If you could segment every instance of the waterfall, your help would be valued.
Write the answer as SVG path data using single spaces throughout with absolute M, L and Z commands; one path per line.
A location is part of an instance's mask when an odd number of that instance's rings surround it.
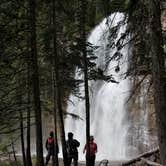
M 90 123 L 91 125 L 90 134 L 94 136 L 95 141 L 98 146 L 97 160 L 106 159 L 112 160 L 127 159 L 127 134 L 129 126 L 127 119 L 127 111 L 126 100 L 128 96 L 129 90 L 129 80 L 124 78 L 127 70 L 127 51 L 127 46 L 123 47 L 119 52 L 123 55 L 118 61 L 113 58 L 107 66 L 107 60 L 113 57 L 113 55 L 117 52 L 118 48 L 116 44 L 122 35 L 125 31 L 127 25 L 121 25 L 118 31 L 118 33 L 114 41 L 110 38 L 111 34 L 110 28 L 116 27 L 124 18 L 124 15 L 121 13 L 115 13 L 108 18 L 103 20 L 100 24 L 96 26 L 89 36 L 88 41 L 89 42 L 98 47 L 93 53 L 98 57 L 96 61 L 97 67 L 104 71 L 104 75 L 112 75 L 116 81 L 120 82 L 118 83 L 106 82 L 102 80 L 90 81 L 89 80 L 90 103 Z M 80 141 L 81 145 L 79 148 L 79 160 L 85 160 L 85 156 L 83 156 L 82 152 L 86 141 L 85 126 L 85 101 L 71 94 L 68 103 L 67 112 L 73 113 L 79 115 L 82 119 L 78 120 L 74 120 L 69 114 L 66 118 L 65 125 L 66 133 L 70 131 L 74 132 L 74 138 Z M 83 78 L 83 73 L 78 69 L 76 69 L 75 78 L 79 79 Z M 80 84 L 79 90 L 83 97 L 84 95 L 84 86 Z M 120 68 L 120 72 L 114 72 L 118 62 Z M 115 44 L 114 48 L 110 47 L 110 42 Z

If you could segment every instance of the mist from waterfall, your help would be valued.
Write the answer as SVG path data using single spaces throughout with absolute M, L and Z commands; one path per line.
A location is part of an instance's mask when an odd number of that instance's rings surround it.
M 110 36 L 110 28 L 117 26 L 119 22 L 124 19 L 124 15 L 120 13 L 112 14 L 109 18 L 103 20 L 98 26 L 96 26 L 89 36 L 88 41 L 94 45 L 99 47 L 95 50 L 94 54 L 98 57 L 96 61 L 97 67 L 103 70 L 106 68 L 104 72 L 105 75 L 112 75 L 118 83 L 106 82 L 102 80 L 93 81 L 89 81 L 90 105 L 90 123 L 91 125 L 90 134 L 93 135 L 98 146 L 97 160 L 105 159 L 114 160 L 125 159 L 128 157 L 127 154 L 128 149 L 127 134 L 129 128 L 129 124 L 127 118 L 127 111 L 126 100 L 129 94 L 129 80 L 125 78 L 125 73 L 127 70 L 127 62 L 128 58 L 127 53 L 128 51 L 127 46 L 123 47 L 120 51 L 123 55 L 118 61 L 112 59 L 108 65 L 108 67 L 106 62 L 117 52 L 118 48 L 116 45 L 117 41 L 125 31 L 127 25 L 121 25 L 116 38 L 113 42 L 116 43 L 114 48 L 109 47 L 111 39 Z M 76 114 L 80 116 L 84 120 L 74 120 L 71 116 L 67 116 L 65 121 L 65 125 L 66 133 L 70 131 L 74 132 L 74 137 L 80 141 L 81 145 L 79 148 L 79 160 L 85 160 L 85 156 L 83 156 L 82 152 L 86 141 L 85 116 L 85 101 L 71 94 L 68 103 L 67 111 Z M 76 79 L 83 79 L 83 73 L 78 69 L 76 69 L 75 76 Z M 84 86 L 82 83 L 79 88 L 81 94 L 84 96 Z M 116 65 L 119 64 L 120 70 L 119 72 L 115 72 Z

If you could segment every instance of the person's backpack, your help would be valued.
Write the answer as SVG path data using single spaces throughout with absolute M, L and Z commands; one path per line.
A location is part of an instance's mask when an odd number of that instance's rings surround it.
M 49 137 L 47 140 L 47 149 L 53 148 L 54 146 L 54 138 Z
M 80 143 L 76 140 L 68 140 L 67 143 L 67 151 L 69 155 L 72 155 L 77 153 L 77 147 L 79 147 Z

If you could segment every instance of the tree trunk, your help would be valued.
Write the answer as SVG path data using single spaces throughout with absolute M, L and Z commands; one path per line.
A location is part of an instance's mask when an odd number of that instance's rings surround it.
M 56 98 L 57 100 L 56 93 L 56 89 L 55 78 L 55 74 L 53 71 L 53 80 L 52 78 L 54 87 L 53 90 L 54 88 L 54 107 L 53 111 L 54 119 L 54 126 L 55 140 L 55 146 L 54 144 L 55 150 L 55 161 L 54 159 L 55 166 L 59 166 L 58 157 L 59 150 L 58 152 L 59 149 L 58 146 L 57 131 L 57 110 L 56 112 L 57 108 Z
M 81 47 L 82 51 L 81 49 L 83 55 L 84 65 L 84 80 L 85 96 L 85 102 L 86 118 L 86 137 L 87 153 L 88 155 L 86 157 L 86 165 L 89 166 L 89 153 L 90 155 L 89 151 L 90 147 L 89 148 L 90 132 L 90 109 L 89 98 L 88 81 L 88 70 L 87 59 L 86 42 L 86 17 L 87 5 L 87 1 L 85 0 L 81 0 L 81 16 L 80 25 L 81 41 Z
M 57 1 L 53 0 L 53 46 L 54 68 L 56 78 L 55 81 L 56 86 L 57 100 L 56 98 L 57 102 L 58 112 L 59 117 L 59 121 L 61 140 L 62 146 L 63 158 L 64 166 L 68 166 L 68 161 L 66 145 L 65 134 L 64 126 L 63 115 L 62 105 L 61 94 L 61 89 L 59 77 L 59 73 L 58 60 L 57 47 L 56 40 L 57 42 L 56 27 L 56 19 L 55 6 L 55 2 Z M 54 112 L 54 116 L 56 116 L 56 112 Z
M 153 166 L 164 166 L 158 163 L 154 162 L 153 162 L 144 158 L 141 158 L 141 162 L 142 161 L 144 165 Z
M 32 71 L 32 80 L 33 84 L 34 102 L 35 117 L 36 129 L 36 149 L 37 159 L 36 166 L 44 166 L 43 152 L 42 135 L 42 128 L 41 111 L 40 96 L 39 79 L 38 68 L 37 57 L 37 53 L 36 36 L 36 14 L 35 9 L 36 11 L 36 5 L 35 0 L 30 0 L 30 21 L 31 43 L 30 41 L 31 47 L 31 53 Z
M 54 123 L 54 134 L 55 132 L 54 139 L 55 139 L 54 142 L 54 146 L 55 156 L 52 158 L 53 166 L 59 166 L 58 154 L 59 152 L 58 140 L 57 133 L 57 102 L 56 98 L 57 100 L 56 86 L 56 82 L 54 67 L 55 67 L 54 64 L 54 59 L 51 53 L 51 64 L 52 68 L 51 73 L 51 78 L 52 92 L 51 96 L 52 96 L 54 103 L 53 113 Z M 53 0 L 52 3 L 52 16 L 50 22 L 50 24 L 51 26 L 53 22 L 53 28 L 55 32 L 53 32 L 56 33 L 56 20 L 55 16 L 56 18 L 55 9 L 55 0 Z M 56 45 L 55 43 L 53 47 L 54 53 L 55 55 L 56 49 Z M 56 34 L 55 34 L 55 38 L 56 36 Z M 55 40 L 54 37 L 53 40 Z
M 24 136 L 23 122 L 23 119 L 22 110 L 20 110 L 20 127 L 21 141 L 22 155 L 23 161 L 23 165 L 26 166 L 26 162 L 25 151 Z
M 23 115 L 22 111 L 24 110 L 21 109 L 22 101 L 22 96 L 21 92 L 22 94 L 21 89 L 21 74 L 18 78 L 18 85 L 17 94 L 16 94 L 18 98 L 19 108 L 20 125 L 20 139 L 21 143 L 22 155 L 23 165 L 26 166 L 26 162 L 25 151 L 24 136 L 24 130 L 23 119 Z
M 17 162 L 16 152 L 14 147 L 13 138 L 11 141 L 11 145 L 13 153 L 14 161 Z
M 155 154 L 159 153 L 159 149 L 157 148 L 153 150 L 142 154 L 126 162 L 122 163 L 122 166 L 129 166 L 136 163 L 137 162 L 141 160 L 141 158 L 147 158 Z
M 53 110 L 54 120 L 54 125 L 55 141 L 55 146 L 54 144 L 55 150 L 55 157 L 53 159 L 53 165 L 58 166 L 59 166 L 58 156 L 59 150 L 58 146 L 57 131 L 57 100 L 56 85 L 56 81 L 54 67 L 55 63 L 54 66 L 52 63 L 52 77 L 53 93 L 54 106 Z M 52 15 L 53 21 L 53 28 L 55 32 L 54 33 L 55 38 L 54 36 L 53 40 L 54 40 L 53 42 L 55 43 L 53 47 L 54 53 L 54 57 L 56 53 L 56 34 L 55 35 L 56 31 L 56 21 L 55 6 L 55 0 L 53 0 L 52 6 L 53 16 Z M 54 62 L 53 55 L 51 59 L 53 63 L 53 60 Z
M 16 92 L 17 99 L 19 104 L 19 114 L 20 120 L 19 118 L 20 128 L 20 137 L 21 145 L 22 155 L 23 165 L 26 166 L 26 159 L 25 150 L 24 135 L 24 131 L 23 116 L 23 109 L 21 108 L 22 104 L 22 91 L 21 82 L 23 81 L 20 81 L 24 78 L 22 78 L 22 74 L 21 72 L 17 79 L 18 80 L 18 84 L 17 87 L 18 85 Z M 18 26 L 19 24 L 18 19 L 16 19 L 16 28 L 18 31 Z M 19 63 L 21 64 L 22 63 L 21 59 Z M 17 11 L 17 15 L 19 12 L 20 11 Z
M 154 87 L 154 94 L 155 106 L 157 122 L 158 131 L 159 151 L 160 149 L 161 164 L 166 165 L 166 115 L 166 77 L 164 59 L 164 54 L 162 46 L 163 46 L 162 35 L 161 31 L 160 10 L 160 1 L 158 0 L 147 0 L 147 1 L 146 5 L 149 10 L 149 21 L 150 25 L 149 30 L 151 44 L 150 42 L 151 49 L 150 52 L 152 59 L 152 68 Z
M 30 143 L 31 145 L 30 138 L 30 128 L 31 130 L 30 125 L 31 121 L 30 114 L 31 116 L 30 107 L 30 96 L 31 98 L 30 93 L 30 59 L 28 54 L 28 58 L 27 62 L 28 60 L 27 67 L 28 65 L 27 69 L 28 73 L 27 71 L 27 93 L 28 91 L 27 96 L 27 105 L 28 103 L 27 112 L 27 142 L 26 157 L 26 162 L 27 166 L 32 166 L 31 154 L 31 150 Z

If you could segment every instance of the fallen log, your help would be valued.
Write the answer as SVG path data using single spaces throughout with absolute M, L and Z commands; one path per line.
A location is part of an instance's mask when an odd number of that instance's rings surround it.
M 164 166 L 160 164 L 159 163 L 153 162 L 147 159 L 143 158 L 140 159 L 149 166 Z
M 154 154 L 157 153 L 159 153 L 159 148 L 157 148 L 153 150 L 142 154 L 137 157 L 130 160 L 124 163 L 122 163 L 122 166 L 130 166 L 128 165 L 133 164 L 141 160 L 141 158 L 145 158 L 149 157 Z

